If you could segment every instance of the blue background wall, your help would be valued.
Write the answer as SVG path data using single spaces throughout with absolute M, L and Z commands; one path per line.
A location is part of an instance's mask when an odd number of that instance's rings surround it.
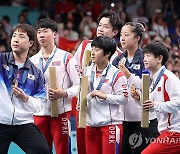
M 0 6 L 0 21 L 2 18 L 2 16 L 7 15 L 10 17 L 10 21 L 11 25 L 15 26 L 13 25 L 17 24 L 19 14 L 20 14 L 23 9 L 25 9 L 25 7 L 12 7 L 12 6 L 10 7 L 6 6 L 8 7 L 4 6 Z M 29 13 L 28 18 L 31 23 L 32 24 L 33 24 L 38 20 L 40 13 L 38 9 L 32 9 L 28 8 Z

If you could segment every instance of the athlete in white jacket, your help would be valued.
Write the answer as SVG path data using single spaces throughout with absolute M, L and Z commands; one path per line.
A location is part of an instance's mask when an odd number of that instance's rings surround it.
M 110 38 L 113 38 L 118 34 L 122 27 L 123 23 L 119 16 L 119 15 L 112 11 L 106 10 L 99 15 L 97 31 L 96 30 L 96 35 L 97 37 L 102 36 L 106 36 Z M 88 50 L 92 51 L 91 44 L 92 40 L 84 40 L 79 46 L 74 56 L 77 61 L 78 66 L 76 67 L 81 70 L 84 63 L 84 53 Z M 84 135 L 85 131 L 84 128 L 78 128 L 76 129 L 77 135 L 77 144 L 78 154 L 86 154 L 86 150 L 85 143 L 84 145 L 85 139 Z M 117 46 L 116 51 L 112 56 L 110 60 L 111 63 L 114 58 L 122 53 L 122 52 Z M 77 110 L 76 122 L 78 125 L 78 112 Z
M 151 75 L 152 83 L 150 89 L 150 100 L 145 101 L 143 107 L 144 109 L 152 111 L 155 110 L 157 114 L 158 122 L 158 128 L 160 135 L 141 153 L 146 154 L 155 154 L 164 153 L 168 154 L 171 153 L 176 154 L 180 153 L 180 97 L 180 81 L 178 77 L 170 71 L 166 69 L 165 64 L 168 58 L 168 50 L 162 43 L 158 42 L 153 43 L 148 45 L 143 49 L 144 55 L 144 61 L 145 67 L 151 71 Z
M 38 113 L 35 113 L 35 123 L 40 129 L 43 133 L 47 140 L 50 148 L 52 149 L 52 143 L 54 142 L 56 153 L 61 154 L 59 153 L 68 154 L 68 136 L 69 132 L 68 127 L 67 112 L 71 110 L 71 98 L 78 95 L 80 86 L 79 88 L 80 81 L 77 70 L 75 65 L 77 65 L 76 61 L 73 57 L 72 54 L 65 51 L 57 48 L 54 43 L 54 38 L 55 40 L 57 30 L 57 26 L 56 22 L 48 18 L 45 18 L 38 21 L 36 29 L 37 29 L 37 34 L 38 42 L 40 43 L 41 47 L 40 51 L 30 59 L 43 73 L 45 77 L 46 86 L 47 92 L 47 104 L 45 107 L 45 109 Z M 56 77 L 57 89 L 53 89 L 49 88 L 49 66 L 53 66 L 56 67 Z M 57 117 L 50 117 L 50 100 L 57 100 L 58 104 L 59 116 Z
M 120 56 L 116 57 L 112 64 L 117 67 L 122 71 L 124 72 L 126 77 L 127 77 L 128 81 L 129 99 L 127 104 L 123 106 L 121 106 L 121 110 L 123 114 L 123 130 L 122 153 L 126 154 L 127 153 L 141 153 L 148 145 L 148 144 L 145 139 L 146 138 L 154 138 L 158 136 L 159 134 L 157 128 L 157 122 L 156 113 L 154 112 L 150 113 L 149 116 L 149 128 L 142 128 L 141 125 L 141 106 L 139 102 L 139 100 L 135 100 L 131 95 L 131 93 L 132 89 L 135 93 L 139 91 L 140 93 L 141 85 L 141 78 L 143 73 L 149 73 L 144 67 L 143 58 L 144 58 L 142 49 L 140 48 L 140 44 L 142 39 L 144 30 L 144 26 L 140 23 L 127 22 L 122 28 L 121 33 L 120 41 L 123 49 L 125 50 Z M 135 135 L 140 134 L 142 137 L 142 143 L 137 146 L 134 146 L 132 137 Z M 124 58 L 124 63 L 123 61 Z
M 89 84 L 89 93 L 87 97 L 87 116 L 86 139 L 86 153 L 88 154 L 93 153 L 114 154 L 117 149 L 116 142 L 117 136 L 120 136 L 117 130 L 120 128 L 120 132 L 123 130 L 121 129 L 122 119 L 121 114 L 119 108 L 120 104 L 122 105 L 126 104 L 128 99 L 127 84 L 127 80 L 123 73 L 111 64 L 109 62 L 110 58 L 115 51 L 116 47 L 116 43 L 111 39 L 105 36 L 101 36 L 94 39 L 92 43 L 92 51 L 91 53 L 92 65 L 85 68 L 84 72 L 85 76 L 88 76 Z
M 51 66 L 55 66 L 56 68 L 56 72 L 57 76 L 56 77 L 57 87 L 62 87 L 60 88 L 64 89 L 67 94 L 67 97 L 63 99 L 58 99 L 59 107 L 59 114 L 65 113 L 66 112 L 71 111 L 72 107 L 71 106 L 71 98 L 77 95 L 78 95 L 79 89 L 79 79 L 75 65 L 77 65 L 76 61 L 73 57 L 72 54 L 58 48 L 54 45 L 54 47 L 49 57 L 50 59 L 52 56 L 52 60 L 48 67 Z M 47 63 L 43 57 L 43 49 L 41 49 L 35 56 L 31 57 L 31 61 L 41 70 L 43 68 L 45 68 L 45 64 Z M 51 106 L 49 100 L 49 99 L 47 100 L 46 107 L 40 112 L 34 114 L 38 116 L 49 115 L 47 116 L 51 115 L 50 106 Z M 47 68 L 44 73 L 47 89 L 50 89 L 48 88 L 49 84 L 49 74 L 48 70 L 50 70 Z

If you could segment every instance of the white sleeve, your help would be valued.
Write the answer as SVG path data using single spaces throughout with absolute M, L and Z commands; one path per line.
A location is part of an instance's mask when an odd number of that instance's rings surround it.
M 81 43 L 77 49 L 74 55 L 75 60 L 76 58 L 77 64 L 79 67 L 80 68 L 81 68 L 81 64 L 80 60 L 82 49 L 82 41 Z
M 27 111 L 33 111 L 31 112 L 37 113 L 41 111 L 44 107 L 45 102 L 46 104 L 46 99 L 31 97 L 33 96 L 29 96 L 29 98 L 27 102 L 23 102 L 23 106 L 25 107 Z
M 44 78 L 41 72 L 38 72 L 40 73 L 36 75 L 39 75 L 36 82 L 36 85 L 33 86 L 35 86 L 35 90 L 32 95 L 33 96 L 29 96 L 29 98 L 27 102 L 23 102 L 23 104 L 27 111 L 34 112 L 34 113 L 39 112 L 43 109 L 44 105 L 46 102 L 46 91 Z
M 130 86 L 133 84 L 135 85 L 136 89 L 140 90 L 141 88 L 141 80 L 139 76 L 135 76 L 137 75 L 131 73 L 130 77 L 127 79 L 129 87 Z
M 116 82 L 114 85 L 113 90 L 114 88 L 114 94 L 107 94 L 107 99 L 103 101 L 111 104 L 116 104 L 123 105 L 127 103 L 128 99 L 128 93 L 127 80 L 125 76 L 121 76 Z
M 137 92 L 140 94 L 140 100 L 139 101 L 135 100 L 140 106 L 142 101 L 141 99 L 143 98 L 141 97 L 142 91 L 142 87 L 141 89 L 142 85 L 142 81 L 139 76 L 135 76 L 137 75 L 131 73 L 130 77 L 127 79 L 128 83 L 128 88 L 131 89 L 132 84 L 134 84 Z M 131 95 L 130 93 L 129 95 Z
M 164 102 L 155 102 L 155 106 L 154 107 L 155 111 L 159 112 L 170 113 L 176 112 L 180 110 L 180 90 L 179 86 L 180 84 L 180 80 L 177 78 L 168 78 L 166 81 L 165 87 L 170 99 L 170 101 Z
M 67 65 L 67 72 L 69 76 L 71 83 L 71 87 L 65 90 L 67 92 L 68 96 L 68 98 L 71 98 L 78 95 L 80 88 L 80 79 L 78 75 L 78 73 L 76 67 L 75 67 L 77 64 L 76 60 L 75 60 L 73 56 L 69 61 Z
M 77 85 L 71 86 L 71 87 L 65 90 L 67 92 L 68 96 L 67 98 L 71 98 L 78 95 L 78 94 L 80 90 L 80 85 L 79 84 Z

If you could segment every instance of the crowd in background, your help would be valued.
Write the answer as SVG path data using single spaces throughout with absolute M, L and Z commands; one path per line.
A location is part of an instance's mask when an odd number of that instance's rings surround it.
M 28 16 L 29 10 L 33 8 L 38 8 L 40 12 L 39 20 L 40 19 L 45 17 L 49 17 L 55 20 L 58 24 L 58 36 L 65 39 L 76 42 L 73 49 L 66 49 L 75 54 L 76 49 L 81 41 L 85 39 L 92 39 L 96 37 L 97 18 L 100 13 L 105 9 L 111 9 L 116 12 L 119 13 L 120 17 L 125 23 L 129 21 L 138 22 L 142 22 L 146 23 L 146 30 L 144 34 L 143 39 L 141 46 L 143 47 L 144 45 L 154 41 L 159 41 L 164 43 L 169 50 L 169 59 L 167 65 L 168 69 L 172 70 L 179 78 L 180 76 L 180 20 L 180 2 L 177 0 L 7 0 L 0 2 L 0 6 L 25 6 L 26 8 L 18 15 L 17 23 L 27 23 L 33 25 L 36 23 L 30 23 Z M 16 25 L 10 25 L 10 17 L 4 14 L 0 22 L 0 51 L 11 51 L 9 41 L 13 27 Z M 35 54 L 39 48 L 38 44 L 35 44 L 29 52 L 30 56 Z M 120 48 L 121 48 L 119 41 L 119 34 L 116 38 L 116 41 Z

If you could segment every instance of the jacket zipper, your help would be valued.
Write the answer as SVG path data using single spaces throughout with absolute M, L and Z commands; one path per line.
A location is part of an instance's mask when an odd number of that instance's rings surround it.
M 11 124 L 12 126 L 13 124 L 15 113 L 15 107 L 13 101 L 12 102 L 13 97 L 13 93 L 12 92 L 11 99 L 12 103 L 14 110 L 13 109 L 13 114 Z M 17 74 L 17 79 L 19 79 L 20 75 L 20 69 L 18 69 Z M 17 85 L 18 81 L 17 83 L 15 82 L 16 78 L 13 82 L 15 83 L 12 83 L 16 85 L 14 86 L 18 86 L 18 83 Z

